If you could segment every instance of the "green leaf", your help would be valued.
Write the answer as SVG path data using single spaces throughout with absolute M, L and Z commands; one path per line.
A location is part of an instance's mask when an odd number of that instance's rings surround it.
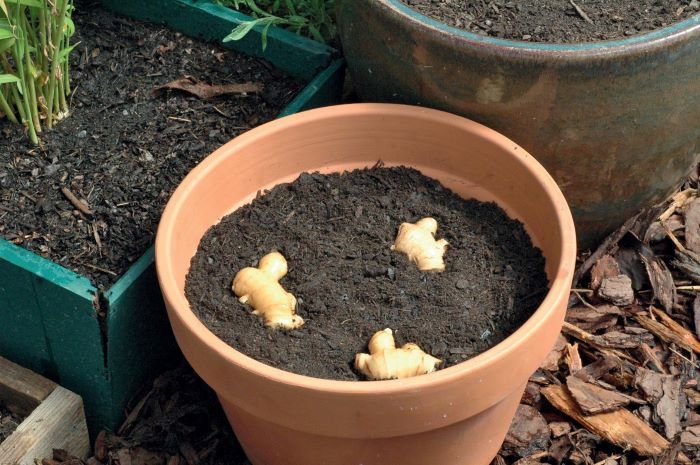
M 67 59 L 70 54 L 77 46 L 81 42 L 79 42 L 70 46 L 59 51 L 56 57 L 59 63 L 64 63 Z
M 247 21 L 240 24 L 229 33 L 223 40 L 223 42 L 235 41 L 240 40 L 248 34 L 253 28 L 259 24 L 266 22 L 267 18 L 259 18 L 253 20 Z
M 0 84 L 15 83 L 21 83 L 20 78 L 12 74 L 0 74 Z
M 288 13 L 289 11 L 289 16 L 293 16 L 297 14 L 296 9 L 294 4 L 295 3 L 290 0 L 286 0 L 285 2 L 287 7 Z
M 7 7 L 5 3 L 5 0 L 0 0 L 0 9 L 4 14 L 7 17 L 9 17 L 9 13 Z
M 10 38 L 14 38 L 14 34 L 11 28 L 4 28 L 1 23 L 0 25 L 0 40 L 8 39 Z
M 66 31 L 65 34 L 68 38 L 74 35 L 75 31 L 75 27 L 74 23 L 70 17 L 66 16 L 65 21 L 65 26 L 64 26 Z
M 0 54 L 2 53 L 13 46 L 15 41 L 14 37 L 12 38 L 11 38 L 0 40 Z
M 267 46 L 267 41 L 268 31 L 271 26 L 272 26 L 273 22 L 269 22 L 264 28 L 262 32 L 261 38 L 262 46 L 262 50 L 265 51 Z
M 26 6 L 32 8 L 37 8 L 42 9 L 45 7 L 44 3 L 40 0 L 4 0 L 5 3 L 12 4 L 17 4 Z
M 304 25 L 307 23 L 307 19 L 302 16 L 296 15 L 290 15 L 284 18 L 291 24 L 296 25 Z
M 314 39 L 322 43 L 325 43 L 325 40 L 321 33 L 319 29 L 313 25 L 309 24 L 308 27 L 310 33 Z

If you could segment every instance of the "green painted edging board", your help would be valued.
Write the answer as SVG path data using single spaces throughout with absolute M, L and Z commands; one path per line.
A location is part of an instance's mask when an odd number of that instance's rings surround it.
M 89 279 L 63 267 L 36 254 L 4 240 L 0 240 L 0 257 L 3 257 L 7 263 L 23 269 L 30 270 L 37 276 L 46 279 L 67 290 L 86 299 L 91 300 L 97 291 Z M 0 279 L 0 285 L 4 282 Z
M 108 364 L 111 376 L 112 415 L 117 423 L 123 416 L 123 409 L 132 395 L 143 383 L 154 375 L 154 366 L 160 372 L 183 359 L 172 333 L 157 281 L 154 260 L 154 250 L 152 246 L 104 296 L 109 310 L 107 326 L 107 344 Z
M 300 112 L 308 109 L 320 107 L 333 103 L 337 103 L 342 92 L 344 78 L 345 64 L 344 59 L 336 59 L 324 70 L 313 79 L 307 85 L 282 111 L 277 117 L 281 117 Z
M 89 279 L 0 238 L 0 354 L 54 380 L 83 396 L 89 426 L 93 436 L 103 427 L 116 428 L 123 417 L 124 407 L 135 390 L 156 371 L 180 360 L 181 355 L 174 341 L 157 283 L 151 247 L 105 294 L 98 304 L 108 308 L 106 325 L 107 345 L 105 354 L 97 312 L 97 291 Z M 266 54 L 261 53 L 259 32 L 255 32 L 241 42 L 228 42 L 227 46 L 251 55 L 262 56 L 282 70 L 309 83 L 284 109 L 278 117 L 339 101 L 344 77 L 344 62 L 334 49 L 282 30 L 271 30 Z M 156 0 L 145 2 L 130 0 L 102 0 L 113 9 L 127 15 L 161 22 L 188 35 L 209 40 L 219 39 L 248 17 L 206 1 L 176 0 Z
M 220 41 L 238 25 L 251 19 L 251 17 L 206 0 L 101 0 L 102 4 L 114 11 L 124 15 L 147 21 L 164 24 L 187 35 L 205 40 L 217 42 L 225 47 L 242 52 L 248 55 L 264 58 L 276 67 L 299 79 L 310 80 L 329 65 L 332 59 L 338 56 L 338 52 L 333 48 L 315 41 L 301 37 L 289 31 L 273 27 L 269 29 L 266 50 L 262 51 L 261 28 L 255 28 L 241 40 L 223 43 Z
M 39 256 L 0 239 L 0 320 L 3 329 L 0 333 L 0 354 L 24 366 L 58 381 L 62 385 L 82 394 L 88 415 L 92 425 L 115 420 L 104 415 L 100 407 L 105 402 L 110 402 L 108 373 L 103 361 L 102 341 L 95 304 L 97 291 L 88 279 Z

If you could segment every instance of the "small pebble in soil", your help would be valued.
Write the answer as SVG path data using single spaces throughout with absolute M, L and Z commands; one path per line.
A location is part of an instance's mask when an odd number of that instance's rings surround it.
M 305 173 L 292 183 L 279 185 L 234 212 L 208 231 L 202 239 L 187 276 L 185 293 L 195 313 L 216 335 L 236 349 L 260 361 L 296 373 L 323 378 L 347 380 L 361 379 L 351 368 L 355 354 L 364 351 L 373 333 L 388 327 L 394 330 L 398 346 L 411 341 L 436 356 L 446 355 L 446 366 L 461 362 L 497 344 L 519 327 L 540 304 L 548 288 L 542 253 L 533 246 L 521 223 L 510 219 L 496 204 L 463 199 L 411 168 L 376 168 L 331 175 Z M 278 250 L 288 259 L 289 271 L 280 283 L 299 298 L 298 312 L 307 324 L 291 332 L 268 330 L 247 306 L 238 302 L 230 287 L 236 271 L 252 265 L 271 250 Z M 437 238 L 444 238 L 450 243 L 445 259 L 447 267 L 443 273 L 423 273 L 403 255 L 390 250 L 401 222 L 413 222 L 429 215 L 438 221 Z

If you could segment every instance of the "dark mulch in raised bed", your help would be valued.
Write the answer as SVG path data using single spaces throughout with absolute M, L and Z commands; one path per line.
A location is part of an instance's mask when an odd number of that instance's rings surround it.
M 0 122 L 0 234 L 7 239 L 88 277 L 102 287 L 111 284 L 151 245 L 163 206 L 178 183 L 201 159 L 238 134 L 275 117 L 302 85 L 272 68 L 264 62 L 183 36 L 162 27 L 115 16 L 90 1 L 78 1 L 74 15 L 77 32 L 73 42 L 80 42 L 72 56 L 72 114 L 52 130 L 41 135 L 42 147 L 33 147 L 26 139 L 21 129 L 4 121 Z M 264 89 L 260 94 L 230 95 L 210 100 L 201 100 L 179 91 L 166 91 L 154 96 L 153 89 L 187 75 L 214 85 L 251 82 L 263 85 Z M 65 187 L 87 202 L 95 216 L 80 214 L 61 191 Z
M 8 409 L 6 405 L 0 402 L 0 444 L 6 439 L 14 432 L 17 427 L 23 420 L 21 417 L 15 414 L 10 410 Z
M 503 447 L 491 465 L 673 465 L 700 462 L 700 288 L 700 201 L 697 178 L 693 176 L 677 194 L 659 206 L 648 208 L 606 239 L 594 253 L 581 256 L 563 332 L 554 349 L 531 378 Z M 197 437 L 212 437 L 196 446 L 202 465 L 248 465 L 222 422 L 221 410 L 213 395 L 187 370 L 161 377 L 179 388 L 180 395 L 188 406 L 209 412 L 213 421 L 190 432 Z M 125 434 L 101 443 L 101 461 L 87 461 L 91 465 L 121 463 L 113 459 L 120 453 L 133 458 L 132 465 L 154 464 L 138 458 L 137 445 Z M 149 430 L 163 442 L 177 430 L 190 423 L 180 419 L 162 426 L 155 420 L 160 414 L 139 413 L 137 408 L 128 421 L 130 431 L 139 426 Z M 172 390 L 159 388 L 145 397 L 147 405 L 164 405 L 171 397 Z M 214 447 L 222 457 L 239 457 L 228 462 L 214 460 L 208 451 Z M 192 464 L 180 450 L 171 464 Z M 83 462 L 62 461 L 66 465 L 79 465 Z M 161 451 L 163 446 L 151 446 L 150 451 Z
M 374 168 L 333 175 L 303 174 L 294 182 L 278 186 L 222 220 L 204 235 L 187 277 L 186 294 L 196 314 L 220 338 L 238 350 L 262 362 L 299 374 L 331 379 L 352 380 L 359 379 L 351 366 L 356 353 L 364 351 L 373 333 L 388 327 L 395 331 L 398 344 L 413 342 L 450 366 L 474 356 L 503 340 L 525 321 L 540 304 L 548 288 L 541 252 L 533 247 L 521 223 L 508 218 L 495 204 L 463 199 L 411 168 Z M 230 286 L 237 271 L 256 262 L 271 250 L 279 250 L 289 261 L 289 274 L 280 282 L 298 298 L 298 312 L 307 323 L 298 330 L 287 332 L 267 329 L 246 304 L 239 303 Z M 401 253 L 390 251 L 400 224 L 434 216 L 439 226 L 437 237 L 446 239 L 450 244 L 446 257 L 447 269 L 441 273 L 423 273 Z
M 700 2 L 692 0 L 494 0 L 400 0 L 417 11 L 446 24 L 479 34 L 509 39 L 539 42 L 566 43 L 589 42 L 624 38 L 658 29 L 688 18 L 700 12 Z

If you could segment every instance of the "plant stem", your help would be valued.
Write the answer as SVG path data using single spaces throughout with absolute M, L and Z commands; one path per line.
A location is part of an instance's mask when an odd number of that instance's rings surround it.
M 58 55 L 61 49 L 60 46 L 63 41 L 65 21 L 68 5 L 68 0 L 56 0 L 56 7 L 58 11 L 58 20 L 52 32 L 52 38 L 49 47 L 49 59 L 51 62 L 51 69 L 49 77 L 47 105 L 48 106 L 46 127 L 51 128 L 53 124 L 54 98 L 56 98 L 56 82 L 58 69 Z M 58 7 L 60 2 L 60 10 Z M 61 85 L 61 91 L 63 90 Z
M 18 121 L 12 109 L 6 99 L 1 90 L 0 91 L 0 109 L 7 117 L 12 123 L 17 124 Z
M 24 69 L 26 79 L 25 83 L 29 85 L 24 88 L 28 91 L 24 98 L 27 99 L 31 117 L 31 122 L 34 126 L 35 132 L 40 134 L 41 130 L 40 121 L 38 112 L 37 97 L 34 73 L 35 70 L 30 53 L 30 44 L 36 43 L 36 35 L 34 34 L 32 38 L 34 42 L 29 42 L 24 48 L 24 60 L 23 64 L 18 64 L 18 67 L 23 67 Z M 25 15 L 25 25 L 26 29 L 25 33 L 33 33 L 33 30 L 30 25 L 28 20 Z
M 65 106 L 63 109 L 64 112 L 68 112 L 69 110 L 67 98 L 71 93 L 71 88 L 70 84 L 69 75 L 70 67 L 67 61 L 65 65 L 64 78 L 64 91 L 62 92 L 63 100 Z
M 22 102 L 17 86 L 13 85 L 10 88 L 10 102 L 14 103 L 19 115 L 21 121 L 25 121 L 25 115 L 23 109 Z M 5 55 L 0 55 L 0 63 L 2 65 L 4 72 L 9 74 L 13 74 L 13 70 L 8 60 Z
M 70 65 L 70 61 L 67 56 L 65 60 L 61 65 L 62 77 L 62 82 L 59 90 L 60 102 L 60 111 L 66 114 L 69 110 L 67 99 L 67 96 L 70 95 L 70 86 L 69 75 Z M 68 49 L 70 46 L 70 37 L 65 36 L 63 41 L 64 41 L 62 49 Z
M 29 107 L 31 114 L 31 121 L 34 126 L 36 133 L 41 133 L 41 128 L 40 121 L 38 112 L 37 95 L 35 83 L 30 71 L 28 69 L 27 74 L 29 74 L 28 85 L 28 95 L 24 97 L 28 98 Z M 27 55 L 28 62 L 31 58 Z
M 23 107 L 22 121 L 26 126 L 31 140 L 34 144 L 38 144 L 38 139 L 30 107 L 29 96 L 30 91 L 27 82 L 32 77 L 27 75 L 24 65 L 21 47 L 27 49 L 28 45 L 26 39 L 26 33 L 20 26 L 17 29 L 19 35 L 18 39 L 12 48 L 12 53 L 14 61 L 17 66 L 17 71 L 21 82 L 22 96 L 17 99 L 19 106 Z M 18 20 L 24 9 L 25 8 L 18 6 L 17 15 Z

